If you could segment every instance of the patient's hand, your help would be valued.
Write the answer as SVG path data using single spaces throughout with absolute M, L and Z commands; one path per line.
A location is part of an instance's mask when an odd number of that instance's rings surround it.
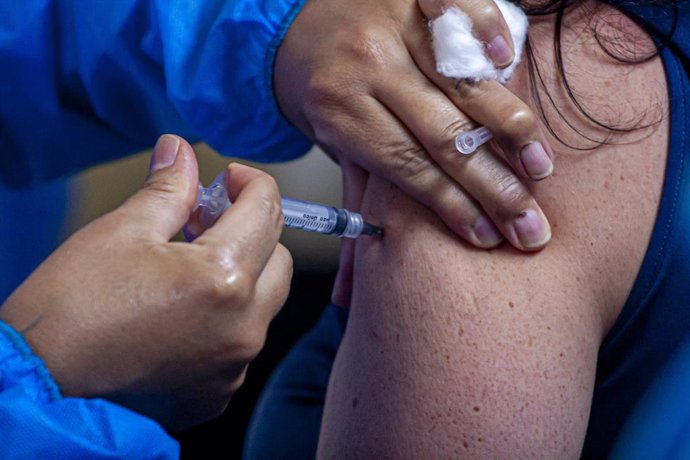
M 536 117 L 524 102 L 498 83 L 486 81 L 471 85 L 443 77 L 436 71 L 427 22 L 455 1 L 402 0 L 356 1 L 321 0 L 309 2 L 293 23 L 277 55 L 274 83 L 279 104 L 288 118 L 342 164 L 346 160 L 358 168 L 391 181 L 417 200 L 432 208 L 451 230 L 476 247 L 493 248 L 504 238 L 520 250 L 536 250 L 544 246 L 550 238 L 550 227 L 524 181 L 546 177 L 551 171 L 550 149 L 540 130 Z M 514 56 L 501 42 L 511 43 L 507 28 L 492 0 L 456 3 L 473 18 L 477 35 L 487 43 L 488 54 L 502 66 L 508 65 Z M 485 148 L 469 158 L 462 158 L 455 149 L 454 139 L 457 134 L 475 126 L 472 120 L 490 127 L 504 158 Z

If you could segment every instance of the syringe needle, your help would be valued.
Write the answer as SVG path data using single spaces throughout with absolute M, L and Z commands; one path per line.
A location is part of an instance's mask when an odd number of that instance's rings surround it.
M 375 237 L 383 237 L 383 229 L 379 227 L 373 225 L 366 222 L 365 223 L 364 221 L 363 226 L 361 233 L 363 235 L 369 235 Z
M 292 228 L 349 238 L 357 238 L 362 235 L 380 237 L 384 234 L 382 229 L 365 222 L 360 214 L 343 208 L 339 208 L 312 202 L 282 198 L 282 210 L 285 217 L 285 227 Z

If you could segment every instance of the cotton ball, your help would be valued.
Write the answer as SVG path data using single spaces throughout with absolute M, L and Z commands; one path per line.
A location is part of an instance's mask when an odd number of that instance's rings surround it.
M 492 62 L 484 53 L 484 46 L 472 33 L 472 24 L 470 18 L 463 12 L 456 8 L 449 8 L 441 16 L 430 23 L 432 33 L 433 47 L 438 73 L 451 78 L 473 80 L 494 79 L 504 83 L 509 79 L 520 60 L 522 48 L 525 40 L 528 22 L 525 14 L 519 7 L 504 0 L 495 0 L 509 27 L 515 48 L 515 58 L 512 64 L 505 69 L 496 69 Z
M 433 47 L 437 65 L 437 72 L 448 77 L 478 79 L 489 78 L 496 79 L 496 73 L 494 66 L 484 57 L 483 45 L 471 34 L 472 24 L 470 18 L 463 12 L 456 8 L 449 8 L 441 16 L 432 22 Z

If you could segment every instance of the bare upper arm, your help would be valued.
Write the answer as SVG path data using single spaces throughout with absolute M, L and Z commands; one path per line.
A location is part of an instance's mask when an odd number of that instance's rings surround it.
M 632 286 L 651 233 L 661 189 L 667 140 L 662 69 L 659 60 L 633 68 L 599 67 L 601 78 L 573 71 L 571 81 L 574 87 L 595 82 L 591 94 L 614 105 L 622 101 L 636 101 L 641 91 L 656 92 L 661 118 L 658 128 L 635 138 L 631 145 L 608 145 L 586 153 L 558 147 L 557 169 L 552 178 L 533 187 L 554 228 L 551 245 L 536 255 L 519 254 L 505 245 L 493 251 L 473 250 L 448 232 L 434 215 L 410 200 L 389 184 L 371 177 L 364 196 L 363 209 L 386 227 L 386 237 L 381 241 L 357 243 L 353 297 L 348 327 L 332 373 L 320 443 L 320 456 L 421 458 L 433 452 L 435 457 L 516 458 L 578 457 L 584 439 L 600 342 L 618 314 Z M 585 69 L 586 58 L 578 58 Z

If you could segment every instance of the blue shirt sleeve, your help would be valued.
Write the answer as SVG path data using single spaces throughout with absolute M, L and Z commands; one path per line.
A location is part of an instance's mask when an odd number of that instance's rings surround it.
M 31 185 L 151 146 L 162 132 L 173 132 L 194 140 L 203 140 L 223 154 L 259 161 L 283 161 L 301 155 L 311 143 L 281 115 L 272 92 L 273 65 L 278 45 L 305 0 L 115 0 L 101 3 L 88 0 L 0 0 L 0 147 L 0 180 L 11 185 Z
M 179 446 L 160 426 L 147 418 L 104 400 L 95 399 L 63 398 L 41 359 L 33 354 L 21 335 L 5 323 L 0 322 L 0 443 L 4 458 L 55 458 L 124 459 L 173 459 L 179 457 Z

